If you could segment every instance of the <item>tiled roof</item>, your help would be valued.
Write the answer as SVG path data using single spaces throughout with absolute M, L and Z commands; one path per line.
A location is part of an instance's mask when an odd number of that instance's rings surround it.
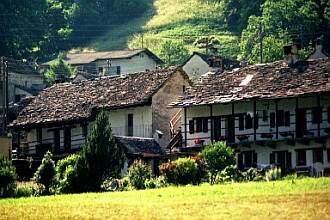
M 132 106 L 148 104 L 151 98 L 174 73 L 179 70 L 173 68 L 167 69 L 159 69 L 154 71 L 131 74 L 125 76 L 107 77 L 98 78 L 94 80 L 85 80 L 76 82 L 56 84 L 51 87 L 44 90 L 20 113 L 18 117 L 10 126 L 19 127 L 32 126 L 40 124 L 60 123 L 66 121 L 77 121 L 88 118 L 92 115 L 92 111 L 99 108 L 104 107 L 111 109 L 122 108 Z
M 127 154 L 142 155 L 146 155 L 151 156 L 149 155 L 159 156 L 164 154 L 163 150 L 162 149 L 158 143 L 152 138 L 131 137 L 123 136 L 115 136 L 115 140 L 116 139 L 118 144 L 122 146 Z
M 133 50 L 122 50 L 114 51 L 96 52 L 76 53 L 71 54 L 67 54 L 64 60 L 69 64 L 74 65 L 83 64 L 87 64 L 93 62 L 97 60 L 114 59 L 121 59 L 130 58 L 139 54 L 143 52 L 147 53 L 150 56 L 158 63 L 164 62 L 160 60 L 157 56 L 147 49 L 135 49 Z M 50 65 L 57 60 L 53 60 L 43 64 L 44 65 Z
M 272 63 L 255 65 L 229 71 L 218 74 L 208 74 L 200 78 L 196 85 L 187 89 L 184 97 L 180 97 L 177 101 L 170 104 L 173 107 L 180 107 L 196 105 L 201 105 L 217 103 L 225 103 L 249 99 L 270 99 L 292 97 L 313 93 L 326 92 L 330 92 L 330 59 L 320 59 L 309 61 L 299 61 L 294 67 L 290 67 L 282 61 Z
M 27 62 L 23 60 L 16 60 L 8 58 L 5 58 L 5 59 L 8 63 L 8 72 L 10 72 L 22 74 L 26 74 L 39 75 L 39 74 L 35 68 Z

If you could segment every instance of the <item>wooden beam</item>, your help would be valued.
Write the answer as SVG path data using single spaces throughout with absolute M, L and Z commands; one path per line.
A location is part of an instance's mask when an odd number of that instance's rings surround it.
M 278 139 L 279 130 L 278 121 L 278 100 L 275 100 L 275 118 L 276 132 L 276 139 Z
M 184 126 L 185 130 L 184 128 L 185 132 L 184 130 L 185 143 L 184 141 L 185 144 L 185 147 L 187 147 L 187 107 L 184 107 Z
M 317 106 L 318 110 L 321 115 L 319 115 L 320 117 L 318 120 L 317 128 L 318 130 L 318 137 L 322 136 L 320 135 L 321 131 L 320 133 L 321 129 L 321 120 L 319 119 L 322 119 L 322 114 L 323 114 L 321 109 L 320 102 L 320 96 L 321 95 L 317 94 Z
M 210 112 L 211 126 L 211 142 L 215 141 L 214 140 L 214 133 L 213 118 L 213 106 L 212 105 L 208 106 L 210 107 Z
M 256 115 L 256 102 L 254 99 L 253 103 L 253 107 L 254 117 L 254 125 L 253 123 L 254 127 L 253 125 L 254 129 L 254 140 L 255 142 L 257 138 L 256 137 L 256 129 L 257 131 L 256 125 L 257 123 L 255 122 L 259 119 L 256 118 L 257 113 Z

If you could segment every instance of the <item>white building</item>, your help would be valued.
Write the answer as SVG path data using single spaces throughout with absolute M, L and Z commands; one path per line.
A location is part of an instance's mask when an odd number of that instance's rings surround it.
M 238 167 L 243 168 L 273 164 L 278 164 L 285 170 L 294 169 L 298 170 L 313 167 L 315 163 L 322 163 L 324 167 L 330 168 L 330 59 L 319 59 L 310 61 L 299 61 L 290 66 L 282 61 L 245 67 L 235 71 L 218 74 L 209 74 L 201 78 L 197 84 L 186 91 L 185 95 L 169 106 L 183 109 L 182 118 L 182 126 L 183 146 L 177 150 L 183 152 L 200 150 L 202 146 L 213 141 L 225 141 L 236 150 Z
M 48 150 L 52 151 L 54 155 L 63 155 L 75 151 L 80 150 L 83 145 L 97 113 L 103 108 L 109 110 L 111 126 L 114 135 L 121 136 L 121 140 L 125 137 L 137 137 L 134 139 L 130 138 L 122 143 L 140 142 L 142 140 L 149 145 L 155 146 L 154 141 L 158 142 L 158 149 L 148 149 L 146 145 L 142 155 L 155 156 L 155 152 L 164 151 L 170 139 L 170 131 L 169 122 L 178 110 L 166 108 L 172 102 L 182 94 L 184 88 L 190 85 L 189 78 L 182 70 L 171 68 L 131 74 L 124 76 L 104 77 L 93 80 L 86 80 L 78 82 L 56 84 L 45 90 L 30 103 L 10 126 L 19 136 L 17 154 L 21 157 L 31 156 L 40 157 Z M 141 150 L 138 150 L 140 156 Z
M 78 71 L 85 72 L 95 75 L 95 77 L 102 75 L 116 75 L 132 73 L 154 70 L 164 62 L 148 49 L 135 49 L 133 50 L 107 51 L 103 52 L 92 52 L 67 54 L 64 61 L 72 66 L 76 67 Z M 55 62 L 57 60 L 53 60 L 41 65 L 45 68 Z

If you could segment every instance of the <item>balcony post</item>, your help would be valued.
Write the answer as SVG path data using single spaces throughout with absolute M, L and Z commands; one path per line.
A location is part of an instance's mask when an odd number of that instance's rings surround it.
M 187 147 L 187 109 L 188 108 L 184 107 L 184 133 L 185 143 L 184 141 L 185 145 L 184 147 Z
M 256 132 L 257 128 L 256 127 L 256 123 L 258 119 L 256 117 L 257 114 L 256 113 L 257 109 L 256 111 L 256 102 L 254 99 L 253 103 L 253 107 L 254 117 L 254 127 L 253 125 L 254 129 L 254 141 L 256 141 Z
M 321 127 L 321 120 L 319 119 L 322 119 L 322 113 L 320 103 L 320 96 L 321 95 L 317 94 L 317 107 L 320 115 L 319 116 L 317 127 L 318 129 L 318 137 L 322 136 L 320 135 L 321 131 L 320 133 Z
M 214 134 L 213 119 L 213 106 L 211 105 L 209 106 L 210 110 L 210 115 L 211 127 L 210 125 L 211 129 L 211 142 L 215 141 L 214 140 Z
M 275 103 L 275 118 L 276 132 L 276 140 L 278 140 L 279 129 L 278 124 L 278 101 L 276 98 Z

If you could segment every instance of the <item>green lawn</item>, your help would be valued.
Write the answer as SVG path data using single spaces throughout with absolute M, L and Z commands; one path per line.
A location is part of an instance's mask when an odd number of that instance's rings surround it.
M 330 178 L 323 178 L 317 179 L 308 178 L 290 181 L 238 183 L 232 184 L 209 186 L 210 185 L 179 187 L 171 187 L 162 189 L 109 193 L 93 193 L 73 195 L 63 195 L 34 198 L 6 199 L 0 200 L 0 219 L 107 219 L 111 218 L 116 219 L 323 219 L 330 219 Z

